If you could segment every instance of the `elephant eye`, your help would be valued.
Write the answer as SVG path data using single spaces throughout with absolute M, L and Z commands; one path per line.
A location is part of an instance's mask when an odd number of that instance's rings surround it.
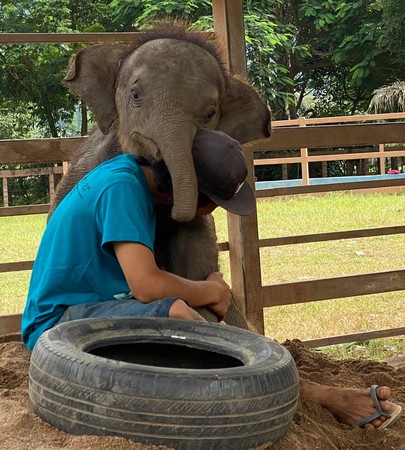
M 208 124 L 213 117 L 215 116 L 216 112 L 216 111 L 215 107 L 212 107 L 209 111 L 203 118 L 203 122 L 204 124 Z
M 131 92 L 131 99 L 135 105 L 136 106 L 140 106 L 141 102 L 141 96 L 139 88 L 136 85 L 132 87 Z

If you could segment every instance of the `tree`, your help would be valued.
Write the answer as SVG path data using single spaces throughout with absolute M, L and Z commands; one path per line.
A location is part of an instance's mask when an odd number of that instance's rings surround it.
M 370 109 L 374 109 L 377 112 L 396 112 L 405 111 L 405 78 L 404 74 L 405 66 L 405 7 L 402 0 L 377 0 L 376 5 L 380 10 L 382 14 L 380 19 L 381 37 L 379 44 L 382 51 L 388 52 L 391 57 L 401 69 L 397 80 L 390 84 L 385 84 L 374 91 L 370 105 Z
M 405 6 L 403 0 L 376 0 L 376 6 L 381 12 L 380 26 L 381 30 L 381 36 L 380 45 L 382 49 L 388 51 L 395 60 L 403 66 L 405 59 Z
M 70 57 L 73 51 L 73 46 L 64 44 L 58 45 L 40 44 L 42 45 L 4 45 L 0 47 L 0 76 L 2 80 L 0 87 L 0 100 L 2 104 L 6 103 L 15 109 L 19 105 L 28 107 L 38 119 L 38 124 L 46 130 L 45 136 L 51 136 L 55 137 L 64 134 L 66 129 L 65 125 L 72 117 L 75 110 L 76 100 L 69 96 L 61 83 Z M 84 3 L 77 0 L 1 0 L 0 5 L 0 26 L 3 32 L 24 32 L 28 33 L 43 32 L 102 31 L 108 27 L 113 28 L 109 16 L 108 1 L 91 1 Z
M 405 112 L 405 82 L 396 82 L 390 85 L 384 86 L 374 91 L 372 99 L 370 103 L 370 109 L 374 109 L 375 113 L 382 112 Z M 390 160 L 390 167 L 393 169 L 398 169 L 400 158 L 396 157 L 392 157 Z

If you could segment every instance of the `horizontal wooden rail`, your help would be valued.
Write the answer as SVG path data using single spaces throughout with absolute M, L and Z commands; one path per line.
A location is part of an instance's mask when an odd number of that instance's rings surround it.
M 1 315 L 0 318 L 0 336 L 3 335 L 19 332 L 20 330 L 21 319 L 22 315 L 20 314 L 12 314 L 8 315 Z
M 299 126 L 316 125 L 322 124 L 345 123 L 350 123 L 371 121 L 384 120 L 392 120 L 405 119 L 405 112 L 400 112 L 396 113 L 391 113 L 373 114 L 350 116 L 336 116 L 332 117 L 310 118 L 306 118 L 302 117 L 295 119 L 272 121 L 272 128 L 283 127 Z
M 405 149 L 398 151 L 387 151 L 381 152 L 377 151 L 373 152 L 336 154 L 330 155 L 326 152 L 323 155 L 309 156 L 305 158 L 308 163 L 315 162 L 345 160 L 372 159 L 398 157 L 405 157 Z M 286 155 L 286 157 L 273 158 L 267 159 L 258 159 L 254 161 L 254 166 L 265 165 L 289 164 L 302 162 L 302 157 L 290 157 Z
M 134 37 L 140 34 L 136 32 L 97 32 L 93 33 L 0 33 L 0 44 L 39 44 L 62 43 L 78 43 L 107 42 L 111 42 L 134 41 Z
M 18 206 L 4 207 L 0 207 L 0 217 L 17 216 L 21 215 L 42 214 L 47 214 L 50 208 L 50 204 L 41 204 L 37 205 L 30 205 Z
M 279 196 L 303 194 L 309 194 L 326 192 L 365 189 L 373 189 L 387 187 L 401 187 L 405 186 L 405 181 L 403 178 L 395 179 L 395 175 L 393 175 L 393 179 L 388 179 L 382 180 L 336 183 L 321 184 L 305 186 L 295 186 L 264 189 L 256 190 L 255 193 L 257 198 L 265 198 Z
M 373 294 L 378 293 L 405 290 L 405 269 L 398 270 L 363 274 L 339 277 L 293 282 L 264 286 L 263 289 L 263 307 L 286 305 L 308 302 Z
M 391 227 L 387 227 L 364 229 L 343 231 L 300 235 L 271 238 L 259 239 L 259 245 L 260 248 L 309 243 L 329 241 L 371 237 L 393 235 L 405 233 L 405 226 L 395 226 Z M 229 242 L 221 242 L 217 244 L 218 251 L 229 251 Z
M 53 167 L 46 167 L 38 168 L 22 169 L 0 170 L 0 178 L 24 177 L 29 176 L 38 176 L 56 174 L 62 174 L 64 169 L 60 166 L 55 166 Z
M 344 231 L 315 234 L 302 235 L 263 239 L 259 240 L 259 248 L 275 246 L 300 244 L 307 243 L 320 242 L 332 240 L 360 238 L 377 236 L 390 235 L 405 233 L 405 226 L 398 226 L 394 227 L 390 227 L 367 229 Z M 5 272 L 28 270 L 32 269 L 33 261 L 20 261 L 18 262 L 0 263 L 0 273 Z M 229 251 L 229 241 L 217 243 L 217 247 L 218 251 Z
M 364 332 L 349 334 L 333 336 L 324 338 L 320 338 L 302 341 L 307 348 L 311 348 L 324 347 L 326 346 L 367 340 L 381 338 L 399 336 L 405 335 L 405 327 L 398 327 L 400 328 L 395 328 L 379 330 Z
M 405 122 L 397 123 L 361 124 L 313 126 L 309 127 L 275 128 L 270 138 L 260 139 L 252 141 L 243 145 L 245 151 L 250 152 L 285 150 L 301 148 L 317 148 L 340 147 L 363 145 L 375 145 L 383 143 L 400 143 L 405 142 Z
M 140 35 L 146 34 L 143 32 L 91 32 L 87 33 L 0 33 L 0 44 L 35 44 L 80 43 L 113 42 L 131 42 Z M 215 36 L 215 33 L 211 32 L 199 32 L 211 36 Z
M 22 261 L 14 262 L 0 263 L 0 273 L 7 272 L 13 272 L 18 271 L 31 270 L 33 265 L 33 261 L 32 260 L 30 261 Z
M 79 147 L 85 138 L 83 137 L 73 137 L 71 138 L 54 138 L 32 139 L 6 140 L 0 140 L 0 162 L 5 165 L 16 164 L 39 163 L 57 163 L 70 160 L 72 156 Z
M 265 247 L 300 244 L 334 240 L 342 240 L 347 239 L 371 237 L 375 236 L 392 235 L 405 233 L 405 226 L 395 226 L 393 227 L 389 227 L 366 229 L 343 231 L 323 233 L 300 235 L 284 237 L 268 238 L 259 240 L 259 247 Z

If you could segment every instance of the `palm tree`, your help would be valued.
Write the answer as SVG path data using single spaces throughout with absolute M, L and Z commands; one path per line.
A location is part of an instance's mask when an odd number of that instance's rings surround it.
M 375 90 L 373 93 L 372 99 L 369 105 L 369 109 L 374 109 L 374 113 L 393 112 L 405 112 L 405 81 L 397 81 L 390 85 L 387 85 Z M 391 159 L 391 169 L 398 169 L 399 163 L 398 158 L 392 157 Z
M 387 85 L 375 90 L 374 90 L 371 102 L 370 101 L 369 109 L 374 109 L 374 113 L 389 112 L 405 112 L 405 81 L 397 81 L 390 85 Z

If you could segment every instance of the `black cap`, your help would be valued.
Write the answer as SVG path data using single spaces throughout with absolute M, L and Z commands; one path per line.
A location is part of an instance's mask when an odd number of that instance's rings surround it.
M 240 215 L 249 215 L 253 212 L 255 201 L 255 196 L 249 184 L 245 181 L 248 171 L 242 148 L 239 142 L 226 134 L 220 131 L 201 129 L 197 133 L 194 139 L 192 152 L 197 176 L 199 192 L 205 195 L 216 204 L 233 213 Z

